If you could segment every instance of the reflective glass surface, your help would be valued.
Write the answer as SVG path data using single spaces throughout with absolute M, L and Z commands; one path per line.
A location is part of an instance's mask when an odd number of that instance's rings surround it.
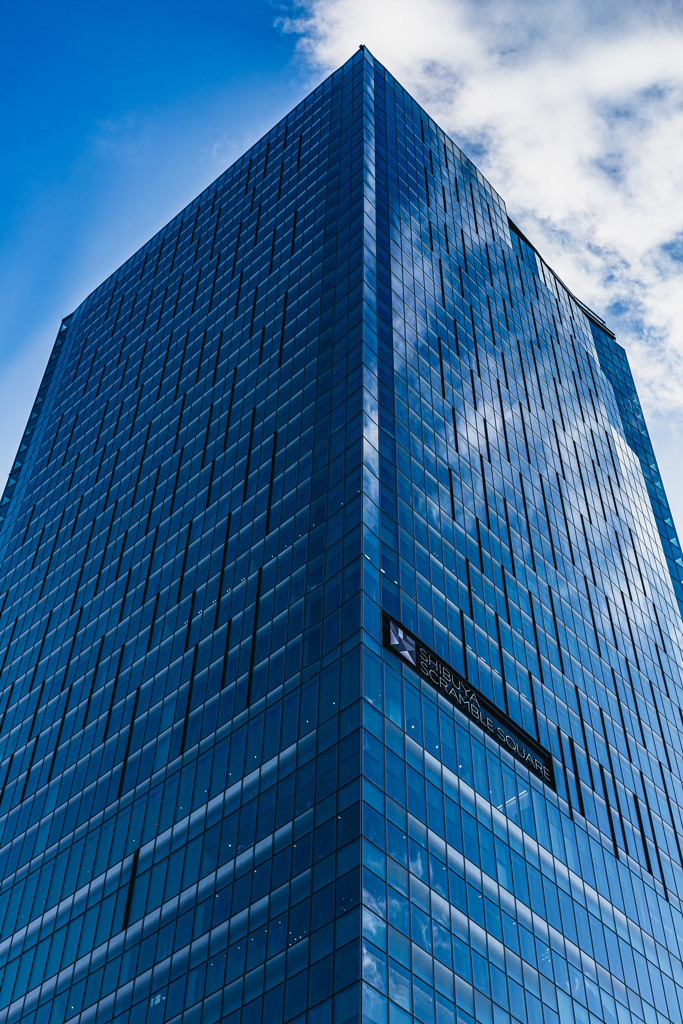
M 64 320 L 0 508 L 0 1022 L 159 1022 L 356 1024 L 678 1021 L 683 1007 L 682 731 L 680 550 L 625 355 L 603 322 L 571 295 L 507 215 L 503 202 L 470 161 L 368 52 L 361 49 Z

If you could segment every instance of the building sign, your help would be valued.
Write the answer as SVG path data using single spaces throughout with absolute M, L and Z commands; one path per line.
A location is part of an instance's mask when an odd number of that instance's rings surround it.
M 555 790 L 552 755 L 515 724 L 486 697 L 467 683 L 464 678 L 417 638 L 383 612 L 383 645 L 400 658 L 471 720 L 492 737 L 514 757 L 528 768 L 531 773 Z

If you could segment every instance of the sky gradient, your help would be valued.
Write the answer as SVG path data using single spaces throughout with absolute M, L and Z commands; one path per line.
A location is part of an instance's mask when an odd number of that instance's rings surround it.
M 680 182 L 683 142 L 683 39 L 680 4 L 655 0 L 650 4 L 558 0 L 553 6 L 532 0 L 310 0 L 294 5 L 254 0 L 250 4 L 209 1 L 134 4 L 127 1 L 94 5 L 31 3 L 6 7 L 0 38 L 0 119 L 4 144 L 0 180 L 4 201 L 0 216 L 0 488 L 4 484 L 62 317 L 301 99 L 306 92 L 364 42 L 477 163 L 506 200 L 510 214 L 572 291 L 604 317 L 628 350 L 676 523 L 683 528 L 683 481 L 679 466 L 683 433 L 683 205 Z

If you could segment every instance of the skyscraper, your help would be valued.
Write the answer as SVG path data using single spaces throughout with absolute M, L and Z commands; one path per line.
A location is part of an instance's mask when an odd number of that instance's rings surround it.
M 570 293 L 508 217 L 504 203 L 471 162 L 373 57 L 362 48 L 64 320 L 1 504 L 0 545 L 0 1023 L 143 1022 L 353 1024 L 678 1021 L 683 1007 L 681 552 L 626 359 L 606 325 Z

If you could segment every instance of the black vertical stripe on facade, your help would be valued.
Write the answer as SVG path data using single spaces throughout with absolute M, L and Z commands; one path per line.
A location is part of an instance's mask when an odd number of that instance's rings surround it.
M 469 275 L 469 271 L 467 255 L 467 250 L 464 232 L 464 230 L 461 226 L 462 253 L 463 255 L 464 269 L 466 274 Z M 461 275 L 461 291 L 464 299 L 464 287 Z
M 441 383 L 442 396 L 445 400 L 446 396 L 445 379 L 444 369 L 443 348 L 441 338 L 439 334 L 438 339 L 438 343 L 439 363 Z
M 208 311 L 210 312 L 212 309 L 220 263 L 221 252 L 219 249 L 216 259 L 216 264 L 213 277 L 209 300 Z
M 8 760 L 7 768 L 4 775 L 3 780 L 2 786 L 0 790 L 0 802 L 3 799 L 7 783 L 12 767 L 16 751 L 13 751 Z M 54 755 L 56 757 L 56 750 Z
M 109 300 L 104 316 L 104 320 L 107 321 L 110 312 L 116 290 L 119 275 L 119 271 L 117 271 L 113 281 L 112 287 Z M 147 258 L 147 253 L 145 256 L 145 263 Z M 144 268 L 144 262 L 143 264 L 143 270 Z
M 253 624 L 252 631 L 248 677 L 246 695 L 245 701 L 246 707 L 250 707 L 252 700 L 253 676 L 256 654 L 256 642 L 258 626 L 262 580 L 262 567 L 259 567 L 257 577 Z
M 212 242 L 210 251 L 209 260 L 210 262 L 212 260 L 219 227 L 220 223 L 221 212 L 221 208 L 219 205 L 218 212 L 216 218 L 216 222 L 212 238 Z M 214 196 L 214 203 L 215 201 L 215 194 Z
M 198 200 L 197 203 L 191 236 L 189 241 L 189 245 L 192 245 L 194 239 L 201 206 L 200 202 Z M 163 239 L 162 239 L 156 264 L 153 277 L 157 275 L 156 274 L 161 256 L 163 245 Z
M 573 738 L 569 736 L 568 741 L 573 768 L 579 813 L 585 818 L 585 808 L 582 790 L 582 782 L 579 770 L 578 762 L 575 745 Z
M 200 378 L 202 367 L 207 338 L 207 330 L 205 329 L 202 335 L 202 339 L 200 349 L 194 381 L 195 387 L 198 383 Z
M 232 616 L 227 620 L 226 636 L 224 650 L 221 678 L 221 690 L 225 689 L 229 682 L 227 675 L 228 659 L 232 636 Z
M 190 714 L 192 709 L 192 700 L 198 652 L 198 645 L 194 645 L 193 660 L 188 686 L 188 690 L 180 747 L 180 752 L 181 756 L 185 752 Z M 191 617 L 188 621 L 188 636 L 191 624 Z M 194 605 L 194 593 L 192 604 Z
M 286 289 L 284 296 L 281 327 L 279 348 L 278 357 L 278 367 L 282 367 L 282 362 L 284 345 L 284 341 L 286 322 L 288 299 L 288 292 Z
M 249 478 L 251 467 L 253 440 L 256 414 L 256 406 L 252 410 L 248 445 L 247 460 L 245 472 L 244 486 L 243 490 L 242 503 L 246 502 Z
M 484 431 L 486 451 L 486 460 L 490 463 L 492 462 L 491 453 L 491 449 L 489 435 L 489 431 L 488 422 L 485 418 L 484 423 Z M 486 488 L 486 480 L 484 483 Z
M 634 795 L 634 803 L 643 852 L 645 857 L 645 867 L 649 874 L 653 876 L 652 864 L 648 847 L 648 838 L 645 831 L 641 808 L 641 801 L 639 795 Z
M 227 449 L 228 436 L 229 432 L 234 396 L 237 368 L 235 367 L 232 372 L 229 388 L 226 389 L 229 396 L 228 401 L 228 405 L 223 443 L 223 452 Z
M 480 464 L 479 468 L 481 474 L 485 515 L 486 519 L 486 526 L 489 531 L 491 528 L 491 524 L 489 500 L 488 498 L 486 477 L 484 456 L 481 453 L 479 457 Z
M 125 750 L 121 766 L 121 771 L 119 785 L 117 795 L 118 800 L 122 797 L 126 768 L 130 749 L 137 711 L 140 694 L 140 686 L 136 690 L 128 731 Z
M 241 270 L 240 275 L 237 292 L 235 306 L 234 315 L 233 319 L 236 320 L 238 315 L 239 305 L 240 299 L 243 280 L 243 270 Z
M 131 873 L 129 881 L 123 918 L 121 926 L 122 930 L 126 930 L 129 922 L 132 906 L 133 896 L 137 874 L 137 868 L 139 857 L 139 848 L 134 851 L 131 869 Z
M 19 800 L 19 804 L 23 803 L 25 797 L 34 760 L 35 753 L 38 740 L 36 736 L 31 742 L 31 752 L 27 768 L 26 769 L 26 775 Z
M 192 623 L 195 613 L 196 607 L 196 599 L 197 595 L 196 590 L 193 590 L 190 599 L 190 603 L 186 625 L 184 643 L 184 651 L 186 654 L 189 649 Z M 185 589 L 185 581 L 184 576 L 181 579 L 180 593 L 184 595 Z M 190 681 L 190 686 L 192 686 L 192 675 Z M 193 565 L 190 570 L 194 569 Z M 192 577 L 194 581 L 194 574 Z
M 274 479 L 275 462 L 278 436 L 278 429 L 274 430 L 273 443 L 269 479 L 266 518 L 265 534 L 268 535 L 270 531 L 271 513 Z
M 472 202 L 472 207 L 475 229 L 476 233 L 479 234 L 479 227 L 476 208 L 476 204 L 472 182 L 470 181 L 469 185 L 471 198 Z
M 649 824 L 649 832 L 646 833 L 645 844 L 647 848 L 647 842 L 651 843 L 655 853 L 659 874 L 659 879 L 664 888 L 666 894 L 667 890 L 665 877 L 658 843 L 656 838 L 657 834 L 654 827 L 654 822 L 645 784 L 645 778 L 641 768 L 640 772 L 642 789 L 644 793 L 644 798 L 643 802 L 647 813 L 647 821 Z
M 454 491 L 453 478 L 453 470 L 449 467 L 448 474 L 449 472 L 449 488 L 450 494 L 451 512 L 451 516 L 454 521 L 456 520 L 456 512 Z
M 473 308 L 471 303 L 469 307 L 470 313 L 470 318 L 472 330 L 473 346 L 473 351 L 475 359 L 477 375 L 481 378 L 481 369 L 479 353 L 479 348 Z M 472 382 L 475 410 L 476 408 L 476 390 Z
M 256 309 L 258 294 L 258 284 L 255 286 L 253 303 L 249 331 L 249 336 L 251 339 L 252 333 L 253 335 L 254 322 L 256 314 Z
M 240 220 L 238 227 L 237 235 L 235 245 L 235 249 L 233 263 L 231 273 L 231 281 L 235 275 L 239 250 L 241 236 L 242 226 L 242 221 Z
M 273 234 L 271 250 L 269 269 L 269 274 L 272 273 L 274 260 L 276 240 L 277 230 L 277 225 L 273 229 Z
M 211 388 L 212 392 L 216 385 L 218 375 L 218 371 L 221 355 L 223 340 L 224 330 L 222 327 L 219 333 L 217 341 L 215 345 L 215 353 L 213 370 L 211 382 Z
M 452 422 L 454 438 L 454 448 L 456 453 L 460 453 L 459 452 L 458 429 L 457 424 L 456 412 L 454 407 L 451 408 L 452 414 Z

